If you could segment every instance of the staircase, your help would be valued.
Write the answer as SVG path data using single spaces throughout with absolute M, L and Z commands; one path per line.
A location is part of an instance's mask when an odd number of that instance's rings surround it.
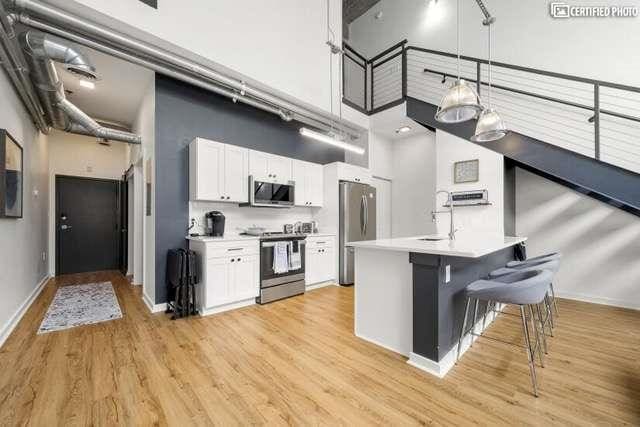
M 498 141 L 479 144 L 504 156 L 508 165 L 517 166 L 640 217 L 640 88 L 507 64 L 492 62 L 493 79 L 492 104 L 501 114 L 511 131 L 506 137 Z M 344 45 L 344 103 L 369 115 L 406 102 L 407 116 L 430 129 L 439 129 L 470 141 L 475 129 L 475 121 L 452 125 L 437 122 L 434 118 L 439 102 L 447 88 L 456 79 L 456 55 L 406 45 L 406 39 L 368 60 L 348 45 Z M 474 84 L 481 96 L 486 95 L 487 60 L 461 56 L 461 77 Z

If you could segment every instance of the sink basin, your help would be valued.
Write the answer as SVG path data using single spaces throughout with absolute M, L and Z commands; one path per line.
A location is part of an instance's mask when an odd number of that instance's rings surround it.
M 450 239 L 446 236 L 429 236 L 421 238 L 417 239 L 419 240 L 424 241 L 439 241 L 448 240 Z

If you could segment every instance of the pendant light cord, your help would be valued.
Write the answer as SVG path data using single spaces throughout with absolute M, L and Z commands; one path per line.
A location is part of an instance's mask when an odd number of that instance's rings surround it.
M 488 93 L 488 107 L 491 108 L 491 102 L 492 82 L 492 67 L 491 63 L 492 53 L 492 42 L 491 23 L 488 26 L 488 84 L 489 88 Z
M 461 21 L 461 4 L 460 0 L 457 0 L 457 67 L 458 81 L 459 81 L 461 76 L 460 69 L 460 43 Z

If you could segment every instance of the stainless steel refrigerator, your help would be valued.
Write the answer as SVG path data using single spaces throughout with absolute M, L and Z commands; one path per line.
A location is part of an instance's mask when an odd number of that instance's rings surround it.
M 339 243 L 339 284 L 344 285 L 352 285 L 354 281 L 354 249 L 345 247 L 348 242 L 371 240 L 376 240 L 376 188 L 365 184 L 349 182 L 340 182 L 339 189 L 339 207 L 340 213 L 339 232 L 340 236 Z

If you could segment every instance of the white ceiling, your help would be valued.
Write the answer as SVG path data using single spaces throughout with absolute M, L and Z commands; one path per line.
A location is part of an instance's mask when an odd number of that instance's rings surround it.
M 389 139 L 396 140 L 402 139 L 418 135 L 431 133 L 423 126 L 407 117 L 406 112 L 406 102 L 397 106 L 370 116 L 370 127 L 372 131 L 380 135 Z M 408 132 L 399 134 L 395 131 L 403 126 L 408 126 L 412 129 Z
M 66 90 L 74 92 L 71 94 L 67 93 L 68 99 L 92 117 L 98 119 L 115 122 L 130 126 L 134 120 L 145 90 L 154 77 L 154 73 L 149 70 L 88 48 L 80 46 L 80 50 L 85 53 L 96 68 L 100 79 L 95 82 L 95 89 L 91 90 L 80 86 L 78 78 L 65 70 L 58 64 L 56 64 L 57 70 Z

